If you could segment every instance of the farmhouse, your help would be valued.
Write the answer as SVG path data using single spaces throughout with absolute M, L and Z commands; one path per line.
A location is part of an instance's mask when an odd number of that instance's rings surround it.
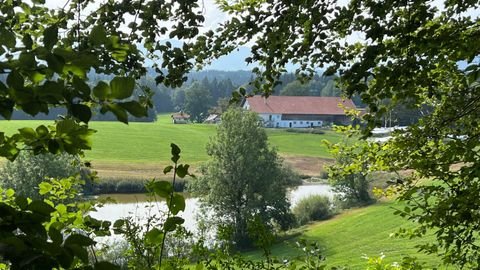
M 250 110 L 258 113 L 263 120 L 266 127 L 285 127 L 289 128 L 306 127 L 319 127 L 330 123 L 339 124 L 347 124 L 351 122 L 350 117 L 346 115 L 343 108 L 352 109 L 356 108 L 352 100 L 345 100 L 339 97 L 294 96 L 271 96 L 267 98 L 260 96 L 254 96 L 246 99 L 243 104 L 244 109 Z
M 178 112 L 180 113 L 175 113 L 171 115 L 173 125 L 174 124 L 186 124 L 188 121 L 190 117 L 191 116 L 187 114 L 182 112 Z

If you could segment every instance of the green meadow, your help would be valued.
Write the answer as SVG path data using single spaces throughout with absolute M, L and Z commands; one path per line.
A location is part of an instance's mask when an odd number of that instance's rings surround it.
M 290 240 L 274 245 L 272 251 L 273 255 L 279 258 L 291 258 L 301 254 L 295 247 L 296 240 L 300 238 L 319 243 L 322 249 L 321 253 L 326 259 L 326 263 L 330 266 L 344 266 L 348 265 L 348 269 L 365 269 L 367 260 L 363 256 L 378 257 L 384 254 L 386 263 L 400 262 L 403 256 L 415 256 L 430 269 L 439 265 L 440 261 L 437 257 L 417 252 L 415 245 L 428 242 L 433 239 L 431 235 L 420 239 L 410 239 L 391 236 L 401 228 L 413 228 L 413 224 L 407 220 L 393 214 L 396 208 L 402 208 L 402 204 L 395 202 L 381 202 L 367 207 L 346 211 L 327 221 L 317 222 L 302 228 L 300 235 Z M 260 252 L 250 252 L 249 257 L 256 258 L 260 257 Z
M 90 127 L 98 131 L 93 137 L 93 150 L 86 152 L 86 158 L 95 161 L 105 163 L 136 163 L 151 164 L 166 163 L 170 158 L 170 143 L 176 143 L 182 150 L 182 161 L 194 164 L 208 159 L 205 148 L 209 140 L 216 132 L 216 126 L 208 124 L 172 124 L 169 115 L 159 115 L 157 123 L 145 123 L 133 122 L 127 125 L 117 122 L 109 122 L 99 121 L 90 123 Z M 282 130 L 266 129 L 271 146 L 275 147 L 281 155 L 292 156 L 300 156 L 324 158 L 331 158 L 322 140 L 328 140 L 334 142 L 339 141 L 341 137 L 333 132 L 329 131 L 322 135 L 293 133 Z M 49 125 L 54 121 L 21 120 L 10 121 L 0 120 L 0 131 L 5 131 L 7 134 L 11 134 L 21 127 L 34 127 L 42 124 Z

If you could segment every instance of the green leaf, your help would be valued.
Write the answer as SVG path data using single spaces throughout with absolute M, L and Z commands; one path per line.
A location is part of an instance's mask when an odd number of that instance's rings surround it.
M 106 105 L 109 111 L 110 111 L 115 115 L 118 120 L 126 124 L 128 124 L 128 116 L 126 110 L 124 109 L 120 106 L 114 103 L 111 103 Z
M 181 151 L 179 147 L 176 144 L 172 143 L 171 144 L 171 152 L 172 156 L 171 160 L 176 164 L 180 157 L 180 155 L 179 155 Z
M 0 115 L 4 117 L 4 118 L 8 120 L 11 118 L 13 111 L 14 105 L 15 107 L 15 103 L 13 100 L 9 99 L 3 99 L 3 101 L 0 97 Z
M 63 98 L 63 93 L 65 89 L 65 87 L 63 83 L 51 81 L 47 81 L 42 85 L 41 90 L 42 91 L 38 91 L 38 95 L 42 97 L 48 98 L 49 101 L 53 103 L 59 103 Z
M 36 133 L 34 129 L 32 128 L 27 127 L 19 129 L 18 128 L 19 133 L 25 138 L 28 139 L 35 139 L 36 137 Z
M 92 114 L 90 107 L 86 105 L 82 104 L 73 104 L 71 107 L 72 112 L 73 116 L 77 118 L 81 121 L 85 123 L 87 123 L 90 121 Z
M 99 100 L 104 101 L 110 94 L 110 86 L 106 83 L 102 81 L 100 81 L 93 89 L 93 95 L 99 99 Z
M 86 78 L 86 74 L 84 69 L 79 66 L 70 64 L 66 65 L 65 65 L 62 71 L 63 74 L 71 74 L 77 76 L 81 78 Z
M 43 35 L 43 40 L 45 48 L 46 48 L 49 50 L 51 50 L 58 40 L 58 29 L 56 25 L 52 25 L 44 30 Z
M 0 44 L 2 44 L 9 48 L 14 48 L 16 44 L 16 39 L 15 34 L 11 31 L 4 28 L 0 28 Z
M 169 217 L 165 222 L 164 227 L 165 231 L 170 232 L 175 230 L 178 224 L 179 225 L 180 225 L 184 223 L 184 219 L 180 217 L 174 216 L 173 217 Z
M 89 246 L 95 244 L 96 242 L 90 238 L 86 236 L 79 234 L 71 234 L 65 241 L 65 246 L 70 245 Z
M 66 248 L 69 250 L 84 263 L 88 263 L 88 253 L 86 249 L 84 247 L 77 244 L 65 244 Z
M 131 97 L 133 93 L 135 85 L 135 81 L 133 78 L 129 77 L 115 77 L 110 83 L 111 93 L 111 97 L 117 99 L 123 99 Z
M 119 219 L 115 221 L 113 225 L 113 226 L 117 228 L 121 227 L 125 224 L 125 220 L 123 219 Z
M 82 94 L 86 97 L 90 96 L 91 89 L 90 88 L 85 82 L 85 81 L 76 76 L 74 76 L 73 81 L 73 85 L 76 91 L 77 91 Z
M 7 198 L 11 198 L 15 195 L 15 191 L 12 189 L 7 189 L 5 192 L 6 199 Z
M 163 171 L 164 174 L 166 174 L 170 172 L 171 172 L 171 171 L 173 168 L 174 167 L 170 165 L 170 166 L 165 167 Z
M 51 215 L 49 214 L 55 211 L 55 208 L 45 202 L 37 200 L 36 200 L 34 201 L 33 201 L 28 205 L 27 209 L 32 211 L 33 212 L 41 214 L 47 216 Z
M 25 34 L 22 39 L 22 42 L 26 48 L 30 50 L 31 48 L 32 50 L 33 41 L 30 34 Z
M 0 94 L 3 95 L 7 95 L 8 93 L 8 89 L 4 83 L 0 81 Z
M 171 183 L 167 181 L 155 181 L 157 182 L 153 182 L 149 183 L 148 188 L 151 191 L 162 198 L 168 198 L 173 191 L 173 187 Z
M 65 65 L 65 63 L 64 59 L 60 56 L 56 54 L 52 53 L 48 53 L 46 57 L 46 61 L 49 68 L 53 70 L 54 72 L 59 73 L 59 74 L 63 72 L 63 69 Z
M 108 42 L 107 34 L 104 27 L 101 25 L 97 25 L 93 27 L 91 32 L 90 33 L 89 38 L 93 45 L 100 45 L 104 44 Z
M 132 115 L 136 117 L 146 117 L 148 116 L 148 112 L 147 109 L 138 102 L 136 101 L 128 101 L 130 102 L 118 103 L 118 105 L 119 105 L 126 110 Z
M 50 139 L 48 142 L 48 150 L 49 152 L 54 154 L 58 153 L 59 149 L 60 149 L 60 145 L 57 141 L 56 139 Z
M 41 125 L 37 127 L 35 131 L 36 131 L 37 135 L 38 138 L 42 138 L 46 137 L 50 134 L 48 128 L 46 127 L 47 126 Z
M 153 230 L 148 231 L 145 235 L 145 239 L 147 243 L 152 244 L 158 244 L 162 242 L 163 236 L 163 232 L 156 228 L 151 229 Z
M 70 119 L 65 119 L 63 120 L 59 120 L 56 124 L 56 129 L 57 135 L 67 134 L 71 132 L 76 129 L 77 124 L 74 120 Z
M 176 172 L 177 176 L 181 177 L 179 178 L 183 178 L 187 175 L 189 175 L 188 168 L 189 170 L 189 165 L 187 164 L 184 165 L 180 164 L 177 168 Z
M 46 77 L 45 74 L 41 73 L 37 71 L 34 71 L 29 73 L 29 77 L 30 77 L 33 83 L 37 84 L 43 81 L 45 78 Z
M 53 243 L 60 244 L 63 242 L 63 237 L 60 231 L 54 228 L 54 226 L 50 226 L 48 234 L 50 238 L 53 242 Z
M 169 208 L 170 211 L 175 215 L 179 213 L 180 211 L 184 211 L 186 206 L 185 202 L 185 198 L 181 195 L 177 193 L 176 193 L 170 198 L 171 197 L 167 197 L 167 204 Z
M 52 190 L 53 187 L 52 184 L 51 184 L 47 182 L 41 182 L 39 185 L 39 193 L 40 195 L 44 195 L 48 193 Z
M 35 67 L 36 66 L 35 55 L 29 52 L 22 52 L 19 56 L 18 60 L 19 60 L 20 65 L 25 69 L 31 69 Z
M 20 73 L 18 71 L 14 70 L 10 72 L 10 73 L 7 77 L 7 84 L 12 88 L 16 90 L 22 89 L 24 86 L 24 79 Z

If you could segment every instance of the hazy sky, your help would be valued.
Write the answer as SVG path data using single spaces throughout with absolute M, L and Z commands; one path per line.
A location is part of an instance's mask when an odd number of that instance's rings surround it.
M 205 18 L 205 22 L 204 24 L 206 30 L 215 29 L 219 24 L 227 19 L 227 15 L 219 10 L 216 5 L 214 0 L 200 0 L 199 4 L 202 7 L 202 11 Z M 46 5 L 52 8 L 62 8 L 69 0 L 46 0 Z M 97 1 L 98 5 L 105 1 Z M 85 13 L 91 12 L 91 10 L 86 10 Z M 133 20 L 133 16 L 131 16 L 130 20 Z M 127 19 L 127 25 L 129 22 L 127 17 Z

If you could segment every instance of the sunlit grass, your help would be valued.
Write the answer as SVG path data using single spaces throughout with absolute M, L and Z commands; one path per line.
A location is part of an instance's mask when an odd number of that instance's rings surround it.
M 158 116 L 158 121 L 153 123 L 143 123 L 133 122 L 128 125 L 117 122 L 109 122 L 103 121 L 91 122 L 90 127 L 98 131 L 93 136 L 93 150 L 86 152 L 86 158 L 101 163 L 134 163 L 167 164 L 170 158 L 170 143 L 176 143 L 182 150 L 182 161 L 193 164 L 207 160 L 206 147 L 209 140 L 216 132 L 216 126 L 207 124 L 171 124 L 169 113 Z M 270 145 L 277 148 L 280 154 L 291 156 L 303 156 L 329 158 L 330 155 L 322 141 L 325 139 L 335 142 L 339 140 L 340 136 L 328 131 L 322 135 L 292 133 L 281 130 L 267 129 Z M 0 131 L 4 131 L 8 134 L 11 134 L 21 127 L 35 127 L 41 124 L 52 125 L 53 121 L 20 120 L 8 121 L 0 120 Z
M 348 265 L 348 269 L 365 269 L 366 263 L 364 256 L 374 257 L 384 253 L 386 262 L 399 262 L 403 256 L 417 256 L 421 262 L 425 262 L 430 268 L 438 265 L 440 261 L 436 256 L 429 256 L 418 252 L 414 245 L 427 242 L 432 240 L 432 235 L 421 239 L 411 239 L 391 237 L 391 234 L 397 232 L 399 228 L 411 228 L 415 225 L 407 220 L 393 214 L 396 208 L 401 208 L 402 204 L 391 202 L 383 202 L 367 207 L 353 210 L 349 210 L 329 220 L 312 224 L 304 227 L 304 231 L 299 238 L 303 238 L 311 241 L 315 241 L 319 243 L 323 249 L 321 254 L 326 257 L 326 263 L 330 266 L 343 266 Z M 273 251 L 274 255 L 281 258 L 291 258 L 301 254 L 298 250 L 294 248 L 297 237 L 274 246 Z M 257 252 L 248 253 L 251 257 L 256 258 L 260 256 Z

